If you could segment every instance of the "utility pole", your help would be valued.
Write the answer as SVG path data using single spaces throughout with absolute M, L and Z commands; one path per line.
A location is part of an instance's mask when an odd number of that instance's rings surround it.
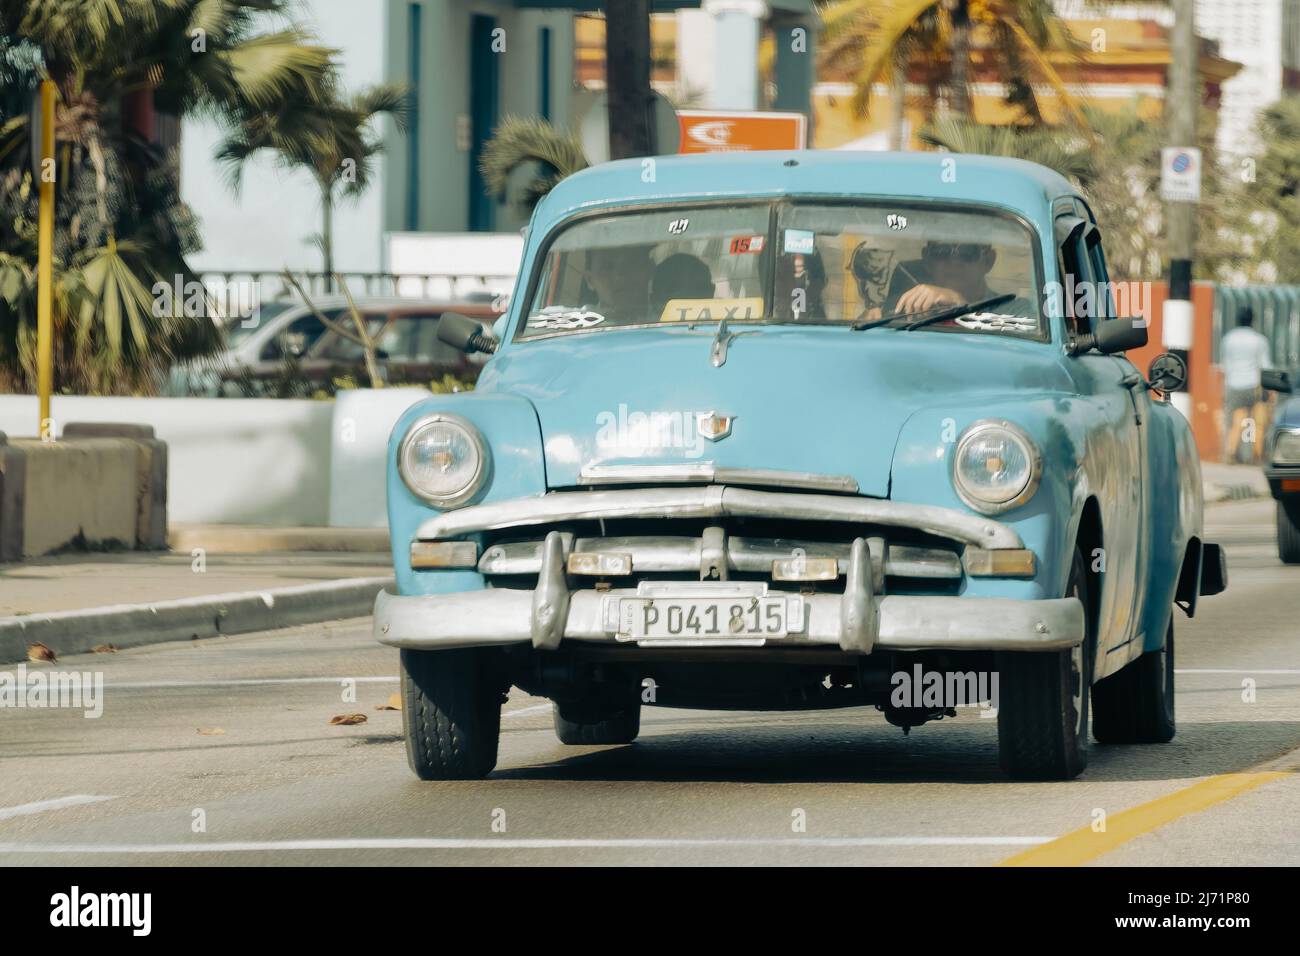
M 655 150 L 650 77 L 650 27 L 649 0 L 605 0 L 606 53 L 606 81 L 609 118 L 609 155 L 612 160 L 653 154 Z
M 1169 257 L 1169 291 L 1163 310 L 1163 343 L 1167 350 L 1180 356 L 1188 364 L 1190 384 L 1190 352 L 1193 342 L 1192 270 L 1195 251 L 1196 201 L 1170 200 L 1166 196 L 1166 216 Z M 1200 160 L 1196 145 L 1196 122 L 1199 103 L 1198 48 L 1194 20 L 1194 0 L 1173 0 L 1174 20 L 1171 41 L 1171 56 L 1165 105 L 1170 146 L 1188 150 L 1187 156 L 1195 157 L 1198 177 Z M 1190 395 L 1187 385 L 1171 395 L 1172 402 L 1190 422 L 1192 411 Z
M 53 253 L 55 173 L 54 146 L 55 138 L 55 83 L 47 78 L 40 84 L 40 151 L 36 171 L 38 190 L 37 347 L 37 374 L 39 417 L 37 434 L 44 440 L 54 438 L 50 409 L 50 398 L 52 390 L 52 261 Z

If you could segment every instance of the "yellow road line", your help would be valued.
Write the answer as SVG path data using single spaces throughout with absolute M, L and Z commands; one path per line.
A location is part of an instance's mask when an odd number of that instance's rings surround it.
M 1087 826 L 1002 861 L 999 866 L 1078 866 L 1089 862 L 1140 836 L 1151 832 L 1181 817 L 1199 812 L 1231 799 L 1267 783 L 1285 778 L 1300 768 L 1300 750 L 1295 750 L 1249 770 L 1216 775 L 1167 795 L 1109 816 L 1104 833 Z

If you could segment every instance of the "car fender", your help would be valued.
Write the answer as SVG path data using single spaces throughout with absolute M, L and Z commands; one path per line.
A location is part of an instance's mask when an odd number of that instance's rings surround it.
M 401 442 L 411 426 L 426 416 L 438 412 L 458 415 L 479 429 L 489 458 L 487 480 L 470 504 L 545 494 L 546 480 L 540 427 L 534 406 L 522 397 L 500 393 L 465 392 L 435 395 L 411 406 L 398 420 L 389 438 L 387 454 L 387 505 L 393 562 L 399 594 L 442 593 L 480 589 L 486 586 L 482 575 L 473 570 L 453 570 L 415 573 L 410 567 L 410 545 L 421 523 L 443 512 L 411 491 L 401 477 L 396 464 Z

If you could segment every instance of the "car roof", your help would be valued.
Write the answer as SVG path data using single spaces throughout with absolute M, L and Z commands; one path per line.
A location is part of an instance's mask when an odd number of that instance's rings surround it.
M 992 203 L 1033 219 L 1048 214 L 1051 202 L 1062 195 L 1077 195 L 1077 190 L 1059 173 L 1034 163 L 1012 158 L 937 152 L 872 152 L 829 150 L 799 150 L 669 156 L 616 161 L 592 166 L 560 182 L 538 206 L 538 224 L 547 228 L 577 212 L 597 206 L 728 197 L 772 198 L 790 195 L 808 195 L 915 198 Z

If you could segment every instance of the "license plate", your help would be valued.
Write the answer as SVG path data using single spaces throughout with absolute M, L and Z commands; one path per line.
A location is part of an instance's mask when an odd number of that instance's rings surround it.
M 624 598 L 620 600 L 619 635 L 632 640 L 695 643 L 761 643 L 766 640 L 783 638 L 802 627 L 803 598 L 789 595 L 749 596 L 687 597 L 665 596 Z

